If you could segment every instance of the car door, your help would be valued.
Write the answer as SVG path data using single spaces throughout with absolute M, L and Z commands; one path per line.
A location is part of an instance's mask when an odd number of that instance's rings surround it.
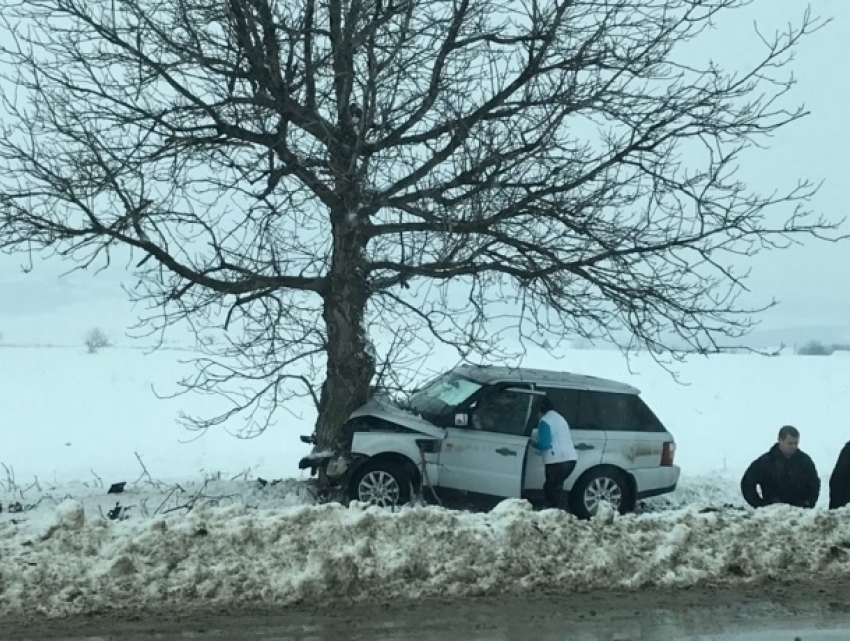
M 439 486 L 447 488 L 473 492 L 505 498 L 517 498 L 521 496 L 524 469 L 529 441 L 527 427 L 530 421 L 533 392 L 528 385 L 496 389 L 480 397 L 470 411 L 467 425 L 447 428 L 447 435 L 441 444 Z
M 634 473 L 639 470 L 660 468 L 664 443 L 670 440 L 671 436 L 657 418 L 639 396 L 631 394 L 600 392 L 596 394 L 599 398 L 600 413 L 606 425 L 607 438 L 605 460 Z
M 575 389 L 559 388 L 552 386 L 538 386 L 538 390 L 545 393 L 555 408 L 567 421 L 577 454 L 576 468 L 565 483 L 564 488 L 569 490 L 575 481 L 586 470 L 601 463 L 607 440 L 607 433 L 594 417 L 594 408 L 589 406 L 582 411 L 581 403 L 582 395 L 581 390 Z M 528 459 L 524 479 L 524 489 L 533 491 L 542 490 L 545 480 L 545 466 L 542 453 L 529 445 Z

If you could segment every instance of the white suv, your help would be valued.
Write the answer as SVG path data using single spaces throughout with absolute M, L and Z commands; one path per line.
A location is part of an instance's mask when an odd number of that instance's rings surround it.
M 542 455 L 528 444 L 535 426 L 538 400 L 545 395 L 568 422 L 579 458 L 575 469 L 565 483 L 571 512 L 583 519 L 593 514 L 603 499 L 624 513 L 634 510 L 637 500 L 675 491 L 681 470 L 674 463 L 675 439 L 639 396 L 640 391 L 629 385 L 595 377 L 534 369 L 463 365 L 441 375 L 400 403 L 378 394 L 352 414 L 346 426 L 351 456 L 316 450 L 301 461 L 299 468 L 324 472 L 321 477 L 353 499 L 386 507 L 408 502 L 420 490 L 431 489 L 441 497 L 459 492 L 468 497 L 495 498 L 524 498 L 539 504 L 545 477 Z M 315 442 L 313 437 L 301 437 L 306 442 Z

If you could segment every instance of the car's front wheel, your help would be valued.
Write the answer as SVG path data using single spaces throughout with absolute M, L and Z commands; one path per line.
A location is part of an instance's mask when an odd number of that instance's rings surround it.
M 634 502 L 630 488 L 625 475 L 617 470 L 611 469 L 601 469 L 590 472 L 579 479 L 570 492 L 570 505 L 572 513 L 577 517 L 585 519 L 595 515 L 603 501 L 609 503 L 613 508 L 621 513 L 632 511 Z
M 353 476 L 351 486 L 351 494 L 353 499 L 360 502 L 381 507 L 396 507 L 410 502 L 411 496 L 411 481 L 408 475 L 401 466 L 389 461 L 376 461 L 366 463 Z

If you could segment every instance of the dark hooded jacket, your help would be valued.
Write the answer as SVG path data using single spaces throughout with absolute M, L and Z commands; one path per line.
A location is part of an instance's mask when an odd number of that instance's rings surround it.
M 850 501 L 850 441 L 843 448 L 840 453 L 837 462 L 829 480 L 830 499 L 829 506 L 830 509 L 837 509 L 846 506 Z
M 769 451 L 754 461 L 746 471 L 741 480 L 741 489 L 744 499 L 753 507 L 757 508 L 778 503 L 807 508 L 814 507 L 819 497 L 821 483 L 812 459 L 799 449 L 790 457 L 785 457 L 776 443 Z

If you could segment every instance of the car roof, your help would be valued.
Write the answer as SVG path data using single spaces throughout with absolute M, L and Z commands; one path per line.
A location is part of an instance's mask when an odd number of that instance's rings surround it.
M 455 371 L 483 384 L 491 384 L 499 382 L 524 382 L 579 389 L 639 395 L 641 390 L 630 385 L 612 380 L 593 376 L 550 370 L 530 368 L 464 364 L 457 367 Z

